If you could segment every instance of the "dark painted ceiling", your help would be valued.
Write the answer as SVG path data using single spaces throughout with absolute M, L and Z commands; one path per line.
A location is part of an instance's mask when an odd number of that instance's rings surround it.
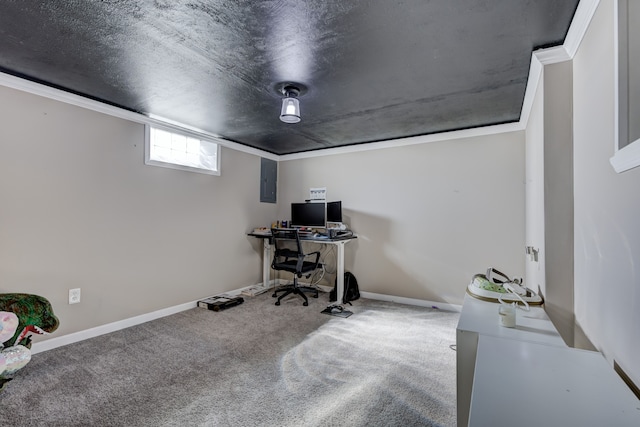
M 144 114 L 151 114 L 196 127 L 229 140 L 277 154 L 291 153 L 519 121 L 533 49 L 562 44 L 579 0 L 235 0 L 55 0 L 5 0 L 0 3 L 0 70 Z M 279 122 L 281 99 L 274 87 L 282 81 L 300 82 L 309 88 L 300 99 L 303 120 L 295 125 Z

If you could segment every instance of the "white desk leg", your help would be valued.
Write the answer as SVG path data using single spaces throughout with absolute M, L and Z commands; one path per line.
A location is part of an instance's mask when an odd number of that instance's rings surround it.
M 345 271 L 344 250 L 345 245 L 352 239 L 344 240 L 328 242 L 326 243 L 335 245 L 337 247 L 336 262 L 336 301 L 328 306 L 322 313 L 328 314 L 341 317 L 348 317 L 353 314 L 350 310 L 343 309 L 342 304 L 344 292 L 344 275 Z
M 269 287 L 270 283 L 271 247 L 269 238 L 263 238 L 263 287 Z
M 336 295 L 337 299 L 335 305 L 341 305 L 343 300 L 344 292 L 344 247 L 347 241 L 341 241 L 336 244 L 337 248 L 337 252 L 336 261 L 337 267 L 336 271 L 337 277 L 337 291 Z

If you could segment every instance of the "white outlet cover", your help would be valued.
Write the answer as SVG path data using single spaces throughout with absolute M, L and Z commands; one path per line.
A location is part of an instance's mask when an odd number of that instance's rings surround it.
M 70 289 L 69 292 L 69 304 L 75 304 L 80 302 L 81 298 L 81 291 L 80 287 L 75 289 Z

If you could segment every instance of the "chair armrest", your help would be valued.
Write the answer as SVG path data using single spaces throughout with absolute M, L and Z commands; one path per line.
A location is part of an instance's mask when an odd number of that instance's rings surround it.
M 298 258 L 297 265 L 297 270 L 300 271 L 302 270 L 302 267 L 305 259 L 310 256 L 315 255 L 315 261 L 312 262 L 317 266 L 319 261 L 320 253 L 319 251 L 315 251 L 308 253 L 304 254 L 300 254 Z
M 320 256 L 320 252 L 318 251 L 313 252 L 309 253 L 305 256 L 310 256 L 315 254 L 315 259 L 314 263 L 315 263 L 317 267 L 317 265 L 319 261 Z

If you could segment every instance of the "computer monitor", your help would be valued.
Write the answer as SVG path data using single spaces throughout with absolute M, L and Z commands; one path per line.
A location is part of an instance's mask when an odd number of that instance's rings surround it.
M 341 201 L 335 201 L 327 203 L 327 223 L 342 223 L 342 212 Z
M 309 203 L 291 203 L 291 227 L 326 227 L 326 203 L 313 202 Z

